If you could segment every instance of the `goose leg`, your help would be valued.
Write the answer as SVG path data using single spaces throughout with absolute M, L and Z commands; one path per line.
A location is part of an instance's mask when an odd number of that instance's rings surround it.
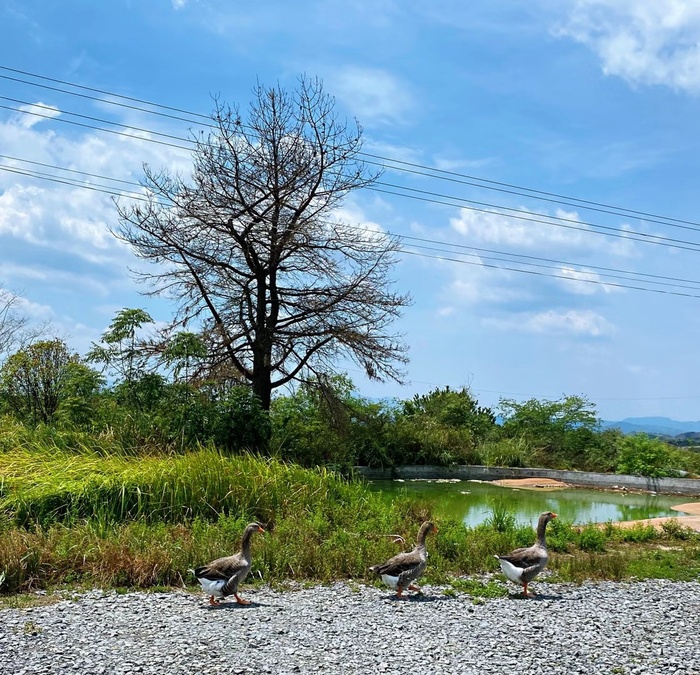
M 251 603 L 252 602 L 243 599 L 236 593 L 234 593 L 234 594 L 237 604 L 242 605 L 250 605 Z
M 405 599 L 405 596 L 402 595 L 403 591 L 403 587 L 400 585 L 398 585 L 397 588 L 397 593 L 396 598 L 399 599 Z
M 220 604 L 219 601 L 218 602 L 212 594 L 209 599 L 209 604 L 212 606 L 216 606 Z

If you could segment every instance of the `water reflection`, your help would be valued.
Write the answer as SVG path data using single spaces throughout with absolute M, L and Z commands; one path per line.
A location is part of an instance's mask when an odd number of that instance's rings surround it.
M 577 489 L 566 489 L 546 491 L 503 487 L 491 484 L 467 481 L 455 482 L 417 481 L 371 481 L 370 486 L 389 496 L 405 491 L 427 499 L 433 503 L 438 514 L 461 519 L 468 527 L 480 524 L 490 516 L 493 503 L 496 499 L 515 515 L 518 524 L 536 524 L 539 514 L 545 511 L 554 511 L 563 519 L 580 523 L 635 520 L 665 516 L 683 515 L 671 509 L 673 505 L 698 501 L 685 497 Z

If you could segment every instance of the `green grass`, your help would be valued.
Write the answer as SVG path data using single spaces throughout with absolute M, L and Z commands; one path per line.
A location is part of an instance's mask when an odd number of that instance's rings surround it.
M 138 457 L 109 452 L 105 445 L 95 449 L 84 443 L 77 449 L 45 439 L 10 449 L 6 437 L 0 448 L 0 593 L 6 594 L 57 587 L 150 588 L 194 585 L 189 569 L 237 549 L 243 528 L 253 519 L 262 522 L 268 533 L 253 538 L 253 570 L 249 581 L 282 584 L 288 580 L 314 582 L 347 579 L 370 581 L 368 567 L 403 550 L 386 535 L 401 534 L 411 546 L 421 521 L 434 517 L 429 504 L 404 496 L 390 502 L 358 482 L 349 481 L 325 469 L 309 470 L 277 460 L 246 455 L 228 458 L 207 447 L 182 455 L 150 454 Z M 548 538 L 552 551 L 550 566 L 558 579 L 576 581 L 588 578 L 619 579 L 637 577 L 697 578 L 700 573 L 700 536 L 673 524 L 660 534 L 651 528 L 576 528 L 560 519 L 550 524 Z M 464 580 L 462 576 L 500 572 L 494 554 L 531 544 L 535 536 L 531 527 L 519 527 L 500 504 L 495 504 L 491 518 L 485 525 L 470 529 L 453 520 L 438 518 L 439 534 L 428 539 L 429 565 L 424 581 L 444 584 L 477 597 L 498 597 L 507 591 L 501 582 Z
M 485 581 L 467 578 L 455 578 L 450 581 L 450 587 L 456 590 L 467 594 L 477 598 L 494 598 L 507 597 L 509 593 L 507 587 L 502 583 L 493 580 Z

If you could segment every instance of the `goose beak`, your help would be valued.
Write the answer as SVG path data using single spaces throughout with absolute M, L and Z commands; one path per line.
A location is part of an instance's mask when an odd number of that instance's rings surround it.
M 266 531 L 260 526 L 258 526 L 258 532 L 263 533 Z
M 552 517 L 555 518 L 559 517 L 558 516 L 556 513 L 552 513 Z

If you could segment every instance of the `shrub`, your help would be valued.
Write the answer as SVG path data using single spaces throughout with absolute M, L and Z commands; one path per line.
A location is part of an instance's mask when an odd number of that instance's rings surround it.
M 655 477 L 674 476 L 678 475 L 677 459 L 670 446 L 660 440 L 652 438 L 644 434 L 637 434 L 622 437 L 619 442 L 617 469 L 617 473 Z
M 594 525 L 586 525 L 580 532 L 577 543 L 579 548 L 584 551 L 591 552 L 601 552 L 605 551 L 607 538 L 606 533 L 598 527 Z

